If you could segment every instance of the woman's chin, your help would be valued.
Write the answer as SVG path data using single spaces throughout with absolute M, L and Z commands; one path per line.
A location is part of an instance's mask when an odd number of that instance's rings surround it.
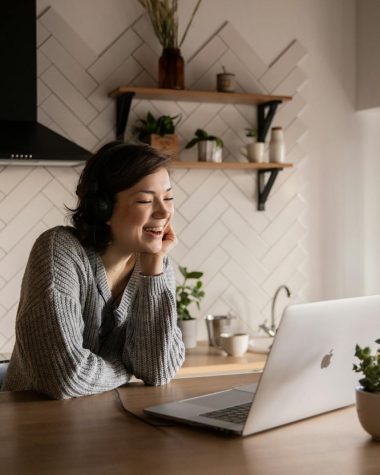
M 143 246 L 141 252 L 155 254 L 161 251 L 162 247 L 162 241 L 160 242 L 152 243 L 148 243 Z

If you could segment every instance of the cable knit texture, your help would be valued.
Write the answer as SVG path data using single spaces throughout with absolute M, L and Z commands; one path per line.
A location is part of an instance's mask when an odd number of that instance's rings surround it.
M 16 342 L 2 390 L 36 390 L 56 399 L 63 399 L 107 391 L 124 384 L 134 375 L 149 385 L 159 385 L 168 383 L 183 362 L 185 353 L 181 333 L 177 326 L 177 318 L 175 298 L 175 278 L 169 260 L 165 258 L 163 275 L 155 276 L 142 276 L 137 262 L 119 304 L 115 308 L 102 260 L 93 249 L 85 249 L 74 235 L 72 228 L 59 226 L 43 233 L 37 240 L 32 249 L 24 276 L 16 322 Z

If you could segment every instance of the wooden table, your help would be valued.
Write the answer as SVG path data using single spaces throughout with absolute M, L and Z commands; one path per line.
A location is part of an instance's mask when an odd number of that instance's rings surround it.
M 203 376 L 210 375 L 227 374 L 251 372 L 259 372 L 263 370 L 265 364 L 266 358 L 265 354 L 247 352 L 242 357 L 232 357 L 222 350 L 209 345 L 207 341 L 200 341 L 195 348 L 186 350 L 186 356 L 185 361 L 182 367 L 178 372 L 176 377 Z
M 6 475 L 94 475 L 149 474 L 172 475 L 281 475 L 378 475 L 380 463 L 380 444 L 373 442 L 360 426 L 354 407 L 344 409 L 245 438 L 226 436 L 221 433 L 182 425 L 152 426 L 144 418 L 142 408 L 150 405 L 252 382 L 259 376 L 245 374 L 202 378 L 176 379 L 164 387 L 145 387 L 139 382 L 119 389 L 121 400 L 116 391 L 63 401 L 52 401 L 31 392 L 19 393 L 0 393 L 0 473 Z

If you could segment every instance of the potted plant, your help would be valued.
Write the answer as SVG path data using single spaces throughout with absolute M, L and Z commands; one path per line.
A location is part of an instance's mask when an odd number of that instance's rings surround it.
M 184 70 L 184 61 L 180 49 L 185 39 L 193 20 L 202 0 L 198 0 L 194 8 L 191 16 L 180 41 L 178 38 L 178 0 L 139 0 L 139 2 L 145 9 L 149 17 L 157 38 L 163 49 L 162 54 L 159 60 L 159 72 L 158 76 L 159 87 L 173 89 L 185 89 Z
M 198 146 L 198 161 L 215 162 L 222 162 L 222 150 L 224 145 L 222 139 L 213 135 L 209 135 L 207 132 L 202 129 L 197 129 L 194 138 L 189 141 L 185 148 L 188 149 L 192 147 L 197 144 Z
M 195 271 L 189 272 L 186 267 L 178 266 L 183 278 L 182 284 L 176 286 L 176 301 L 177 307 L 178 325 L 182 332 L 185 348 L 192 348 L 196 346 L 197 336 L 197 320 L 191 316 L 189 308 L 194 303 L 199 309 L 201 300 L 205 294 L 202 287 L 202 281 L 200 280 L 204 272 Z M 189 285 L 188 280 L 195 280 L 195 284 Z
M 141 142 L 148 143 L 154 148 L 169 155 L 174 159 L 179 159 L 179 137 L 174 133 L 177 126 L 181 119 L 181 115 L 179 114 L 173 117 L 165 115 L 160 116 L 156 119 L 149 111 L 145 119 L 139 119 L 133 129 L 133 132 Z
M 356 344 L 355 355 L 359 360 L 360 364 L 353 364 L 353 370 L 358 373 L 362 373 L 364 377 L 359 380 L 360 386 L 356 388 L 356 404 L 359 420 L 362 426 L 372 437 L 375 441 L 380 441 L 380 350 L 378 349 L 376 353 L 372 355 L 369 347 L 362 348 Z M 380 338 L 375 341 L 380 346 Z
M 245 146 L 240 149 L 241 152 L 249 161 L 259 163 L 263 161 L 265 144 L 264 142 L 259 142 L 256 140 L 258 133 L 257 128 L 251 127 L 246 129 L 246 136 L 252 138 L 252 141 Z

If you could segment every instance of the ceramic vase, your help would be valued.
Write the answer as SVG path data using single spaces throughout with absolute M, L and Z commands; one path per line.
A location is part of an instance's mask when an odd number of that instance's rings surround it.
M 275 163 L 283 163 L 285 160 L 285 146 L 284 135 L 282 127 L 273 127 L 271 131 L 271 139 L 269 145 L 269 161 Z

